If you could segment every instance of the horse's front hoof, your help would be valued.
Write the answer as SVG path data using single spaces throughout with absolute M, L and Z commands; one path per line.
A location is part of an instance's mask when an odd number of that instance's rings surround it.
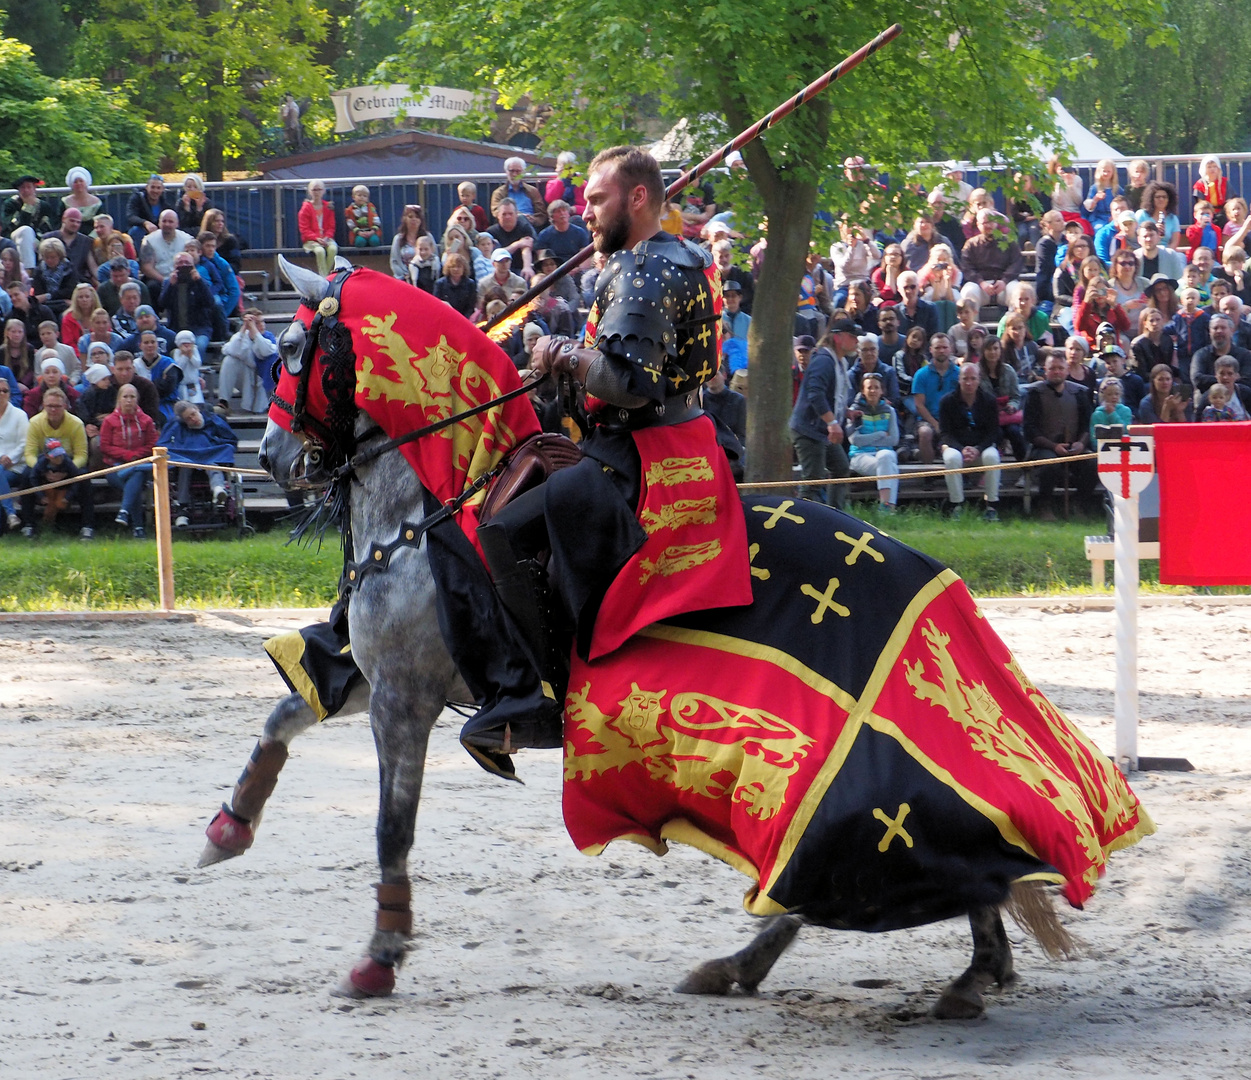
M 714 996 L 726 996 L 730 994 L 737 980 L 736 973 L 726 959 L 718 959 L 704 963 L 689 974 L 675 989 L 676 993 Z
M 241 855 L 244 851 L 232 851 L 219 846 L 210 840 L 206 844 L 197 863 L 197 868 L 203 868 Z
M 393 993 L 395 985 L 395 969 L 377 962 L 371 957 L 365 957 L 354 966 L 348 975 L 338 986 L 334 992 L 336 996 L 359 998 L 372 998 L 389 996 Z
M 242 854 L 252 846 L 255 838 L 255 831 L 252 824 L 234 814 L 223 805 L 207 827 L 206 834 L 208 841 L 198 863 L 198 867 L 204 867 Z

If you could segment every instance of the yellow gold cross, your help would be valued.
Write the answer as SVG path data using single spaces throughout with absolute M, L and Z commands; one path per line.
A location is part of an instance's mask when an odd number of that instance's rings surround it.
M 831 578 L 824 594 L 814 586 L 809 584 L 801 585 L 801 592 L 809 597 L 818 601 L 818 605 L 811 617 L 811 621 L 814 625 L 822 623 L 826 609 L 847 618 L 851 613 L 849 608 L 834 601 L 833 596 L 840 584 L 839 579 Z
M 867 554 L 879 563 L 883 563 L 885 559 L 884 555 L 871 547 L 871 543 L 875 536 L 870 532 L 864 532 L 858 540 L 854 540 L 848 535 L 838 530 L 835 534 L 835 538 L 851 545 L 851 550 L 845 557 L 846 565 L 850 566 L 855 564 L 860 554 Z
M 700 369 L 696 372 L 696 377 L 702 381 L 710 378 L 713 372 L 707 360 L 705 360 Z M 704 333 L 707 334 L 707 329 L 705 326 Z
M 764 522 L 763 528 L 767 530 L 773 529 L 779 520 L 784 519 L 801 524 L 805 522 L 805 518 L 788 513 L 789 509 L 795 505 L 794 501 L 789 499 L 784 501 L 776 507 L 764 505 L 753 506 L 751 510 L 771 515 L 768 520 Z
M 676 389 L 685 380 L 686 376 L 682 374 L 674 374 L 667 378 L 673 385 Z
M 712 334 L 712 332 L 707 324 L 705 324 L 698 335 L 697 335 L 702 346 L 706 346 Z
M 701 283 L 701 285 L 696 298 L 701 305 L 708 299 L 708 295 Z
M 769 580 L 771 573 L 768 569 L 758 568 L 753 565 L 750 568 L 751 575 L 761 580 Z M 760 549 L 759 543 L 749 545 L 749 563 L 753 563 Z
M 877 846 L 880 853 L 886 852 L 895 836 L 899 836 L 904 842 L 907 848 L 911 848 L 915 845 L 913 839 L 903 827 L 903 821 L 910 812 L 910 805 L 904 802 L 899 808 L 897 816 L 892 819 L 881 808 L 874 808 L 873 816 L 887 826 L 887 831 Z

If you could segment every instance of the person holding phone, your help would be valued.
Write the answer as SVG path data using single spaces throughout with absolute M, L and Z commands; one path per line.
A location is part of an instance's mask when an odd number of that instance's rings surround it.
M 193 256 L 184 250 L 175 256 L 173 270 L 162 286 L 160 303 L 167 316 L 169 328 L 174 331 L 189 330 L 195 336 L 196 344 L 201 356 L 205 355 L 214 325 L 215 301 L 207 283 L 195 266 Z

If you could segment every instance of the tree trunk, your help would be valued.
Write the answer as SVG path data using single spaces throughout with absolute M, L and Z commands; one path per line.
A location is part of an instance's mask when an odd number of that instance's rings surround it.
M 792 451 L 787 424 L 792 408 L 792 384 L 793 338 L 796 304 L 810 242 L 817 192 L 816 183 L 779 176 L 779 198 L 765 201 L 769 222 L 765 259 L 755 293 L 748 342 L 749 359 L 747 480 L 754 481 L 786 480 L 791 476 Z
M 220 132 L 222 126 L 220 118 L 214 117 L 210 121 L 210 128 L 205 134 L 200 157 L 200 167 L 204 176 L 207 181 L 222 181 L 224 171 L 224 149 Z

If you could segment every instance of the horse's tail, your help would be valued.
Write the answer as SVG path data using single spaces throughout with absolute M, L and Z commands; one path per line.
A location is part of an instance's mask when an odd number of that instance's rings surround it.
M 1072 937 L 1061 923 L 1055 911 L 1050 897 L 1043 882 L 1035 880 L 1014 881 L 1004 907 L 1018 925 L 1036 939 L 1049 958 L 1057 959 L 1076 956 L 1077 947 Z

